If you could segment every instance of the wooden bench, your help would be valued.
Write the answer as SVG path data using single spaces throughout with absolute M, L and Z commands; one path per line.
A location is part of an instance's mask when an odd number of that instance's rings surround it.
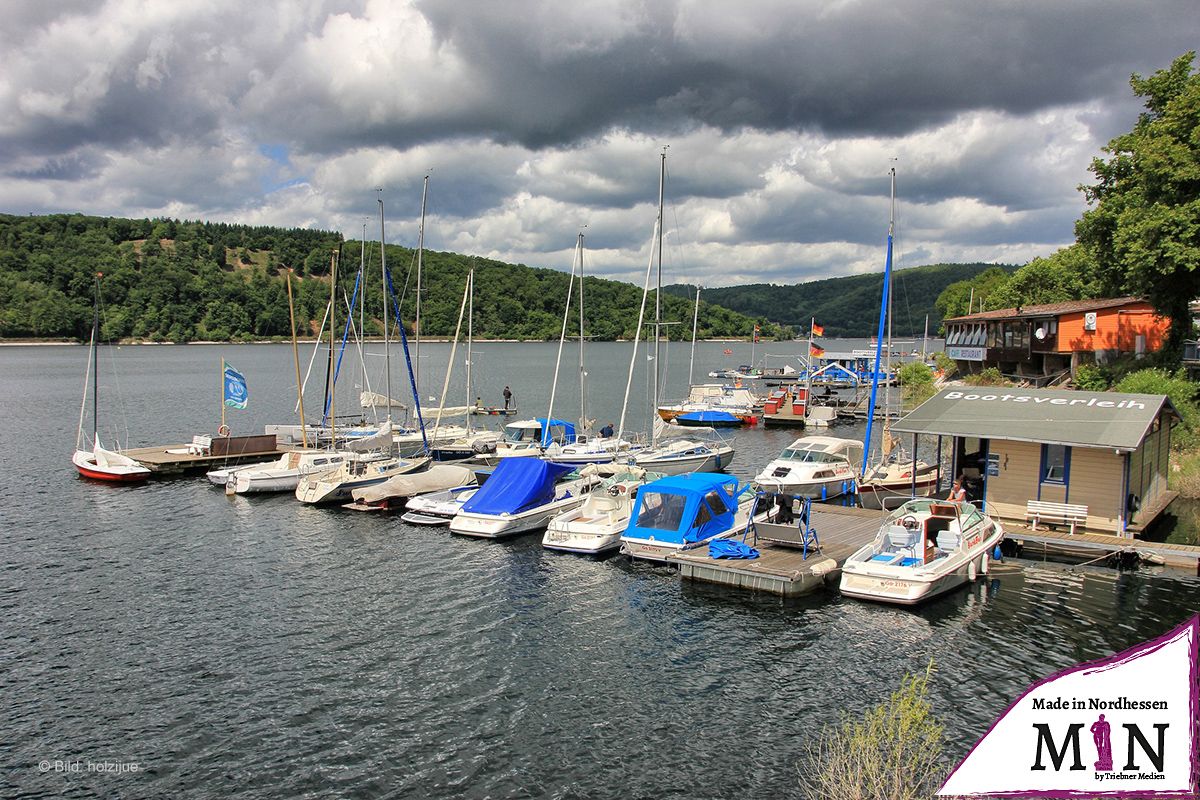
M 1026 509 L 1027 519 L 1032 520 L 1031 529 L 1036 530 L 1039 523 L 1070 524 L 1070 533 L 1074 534 L 1077 525 L 1086 524 L 1088 513 L 1088 506 L 1044 501 L 1028 500 Z
M 212 436 L 194 435 L 191 443 L 187 448 L 188 453 L 192 455 L 208 455 L 211 450 L 212 440 Z

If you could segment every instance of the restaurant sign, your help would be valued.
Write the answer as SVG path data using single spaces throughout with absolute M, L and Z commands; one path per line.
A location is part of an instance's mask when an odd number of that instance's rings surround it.
M 962 347 L 952 346 L 947 348 L 947 353 L 950 358 L 955 360 L 972 361 L 984 361 L 986 354 L 986 348 L 982 347 Z

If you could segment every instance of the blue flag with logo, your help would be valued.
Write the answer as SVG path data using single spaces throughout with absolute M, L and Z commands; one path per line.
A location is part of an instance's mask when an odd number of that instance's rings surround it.
M 225 405 L 240 409 L 246 408 L 248 397 L 248 390 L 244 376 L 231 366 L 223 362 L 224 372 L 224 401 Z

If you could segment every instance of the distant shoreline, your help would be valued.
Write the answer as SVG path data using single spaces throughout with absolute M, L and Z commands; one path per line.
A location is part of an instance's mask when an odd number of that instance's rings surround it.
M 244 345 L 289 344 L 291 339 L 269 339 L 244 341 L 196 340 L 182 343 L 127 339 L 109 343 L 121 346 L 176 346 L 199 345 Z M 65 339 L 0 339 L 0 347 L 13 346 L 46 346 L 59 345 L 86 346 L 88 341 Z M 509 343 L 549 343 L 557 340 L 535 339 L 477 339 L 473 341 L 478 344 Z M 744 338 L 717 338 L 697 340 L 702 342 L 725 343 L 750 343 L 750 337 Z M 446 337 L 422 338 L 425 343 L 452 343 L 452 339 Z M 808 341 L 806 340 L 760 340 L 757 344 L 779 343 L 789 341 Z M 382 337 L 369 337 L 362 341 L 370 343 L 383 343 Z M 296 341 L 301 344 L 312 344 L 318 340 L 311 338 L 301 338 Z M 633 340 L 624 339 L 606 340 L 615 343 L 628 343 Z M 837 341 L 830 336 L 829 341 Z

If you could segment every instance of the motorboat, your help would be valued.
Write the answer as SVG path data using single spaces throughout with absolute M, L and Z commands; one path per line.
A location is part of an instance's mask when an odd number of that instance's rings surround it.
M 424 471 L 393 476 L 380 483 L 352 490 L 353 503 L 345 504 L 345 508 L 364 511 L 391 511 L 404 509 L 409 498 L 423 494 L 461 487 L 477 486 L 475 473 L 467 467 L 449 464 L 437 464 Z
M 501 538 L 542 528 L 555 516 L 581 505 L 590 493 L 601 481 L 600 476 L 575 474 L 571 466 L 534 459 L 519 458 L 501 461 L 487 481 L 462 507 L 450 524 L 451 532 L 481 538 Z
M 762 400 L 749 389 L 721 384 L 698 384 L 690 387 L 687 399 L 679 403 L 663 405 L 657 408 L 658 417 L 667 422 L 682 414 L 705 411 L 721 411 L 736 416 L 742 424 L 752 425 L 757 421 L 757 413 L 762 405 Z
M 549 522 L 542 543 L 547 549 L 591 555 L 601 554 L 619 548 L 621 537 L 629 523 L 634 502 L 641 486 L 665 476 L 660 473 L 647 472 L 639 468 L 612 464 L 608 465 L 589 465 L 580 470 L 581 474 L 598 474 L 604 477 L 599 486 L 593 489 L 581 506 L 556 516 Z
M 424 526 L 447 526 L 462 509 L 463 504 L 480 488 L 474 483 L 411 497 L 407 500 L 407 511 L 401 516 L 401 520 L 410 524 Z
M 515 421 L 505 425 L 503 438 L 497 445 L 493 456 L 483 458 L 493 463 L 497 460 L 516 457 L 539 457 L 546 448 L 554 444 L 561 446 L 572 444 L 576 441 L 575 424 L 558 419 L 535 418 L 527 420 Z
M 635 558 L 664 561 L 670 554 L 701 546 L 713 539 L 727 538 L 746 531 L 756 496 L 749 486 L 739 486 L 737 479 L 730 475 L 707 473 L 691 473 L 665 477 L 641 487 L 635 502 L 630 523 L 621 537 L 621 552 Z
M 348 460 L 327 471 L 302 476 L 295 490 L 295 497 L 302 502 L 311 504 L 344 503 L 352 499 L 353 490 L 381 483 L 394 476 L 415 472 L 425 468 L 429 463 L 429 458 L 405 459 L 394 457 L 386 457 L 374 460 Z
M 741 427 L 744 423 L 742 418 L 727 411 L 715 410 L 705 410 L 701 411 L 693 411 L 680 414 L 674 417 L 675 423 L 681 426 L 697 427 L 701 426 L 712 427 Z M 751 420 L 757 420 L 752 415 Z
M 782 451 L 779 457 L 768 463 L 764 469 L 755 476 L 754 481 L 765 490 L 819 499 L 827 499 L 840 496 L 852 490 L 863 455 L 862 441 L 824 436 L 814 436 L 796 439 Z
M 1003 528 L 968 501 L 954 502 L 921 498 L 906 502 L 889 515 L 873 542 L 856 551 L 843 564 L 840 591 L 850 597 L 904 605 L 920 603 L 974 580 L 978 575 L 987 573 L 990 555 L 1004 537 Z
M 644 448 L 640 445 L 622 438 L 595 436 L 580 436 L 571 444 L 551 444 L 542 456 L 547 461 L 578 466 L 587 464 L 610 463 L 617 461 L 626 461 Z
M 324 450 L 290 451 L 271 461 L 210 471 L 207 476 L 211 483 L 226 486 L 226 492 L 239 494 L 294 491 L 302 477 L 308 474 L 327 471 L 349 459 L 383 458 L 379 455 L 372 456 L 346 452 L 332 452 Z
M 435 444 L 431 443 L 431 455 L 434 461 L 442 462 L 459 461 L 494 454 L 495 450 L 501 439 L 501 434 L 496 431 L 477 430 L 448 442 L 443 442 Z
M 654 448 L 643 451 L 634 456 L 635 465 L 646 470 L 660 472 L 666 475 L 678 475 L 694 472 L 718 472 L 726 469 L 733 460 L 735 453 L 734 448 L 727 444 L 708 443 L 691 439 L 678 439 L 671 441 L 667 441 Z

